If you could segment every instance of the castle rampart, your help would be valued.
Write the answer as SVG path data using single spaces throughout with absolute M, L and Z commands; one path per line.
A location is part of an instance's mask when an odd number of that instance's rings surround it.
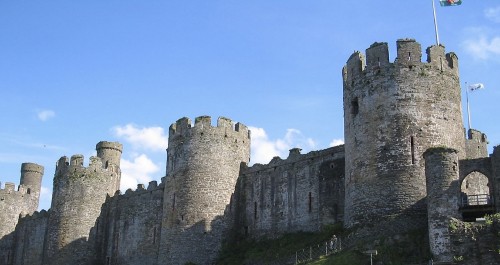
M 276 156 L 268 165 L 257 164 L 251 167 L 242 167 L 239 181 L 236 191 L 235 201 L 238 202 L 236 221 L 237 232 L 252 238 L 259 238 L 263 236 L 277 237 L 282 234 L 298 231 L 318 231 L 325 225 L 342 221 L 344 204 L 344 150 L 343 146 L 339 146 L 301 155 L 298 148 L 291 149 L 288 158 L 283 160 Z
M 135 191 L 129 189 L 124 194 L 108 198 L 102 207 L 100 216 L 92 230 L 91 237 L 95 238 L 98 261 L 101 264 L 116 264 L 125 265 L 148 264 L 157 264 L 158 253 L 160 244 L 161 224 L 163 205 L 164 182 L 158 185 L 156 181 L 151 181 L 148 186 L 147 189 L 140 183 Z
M 21 218 L 20 219 L 16 227 L 14 246 L 13 251 L 15 254 L 13 258 L 13 265 L 42 265 L 43 255 L 43 248 L 47 226 L 49 212 L 43 210 L 39 212 L 35 212 L 31 215 L 27 215 Z
M 228 225 L 227 220 L 220 219 L 229 203 L 235 187 L 241 163 L 248 163 L 250 156 L 250 134 L 246 126 L 240 123 L 234 123 L 229 119 L 221 117 L 217 119 L 217 126 L 211 126 L 211 117 L 201 116 L 196 119 L 193 127 L 189 118 L 182 118 L 170 126 L 167 165 L 167 172 L 163 214 L 161 248 L 159 263 L 183 264 L 190 261 L 195 263 L 204 264 L 214 259 L 221 245 L 224 233 Z M 218 220 L 213 227 L 213 220 Z
M 361 52 L 355 52 L 348 60 L 343 70 L 344 86 L 344 114 L 346 177 L 346 202 L 345 223 L 348 227 L 374 224 L 386 219 L 399 219 L 404 217 L 413 220 L 425 218 L 425 195 L 426 197 L 424 166 L 422 155 L 427 148 L 440 145 L 449 146 L 459 151 L 460 158 L 465 158 L 465 140 L 462 123 L 460 89 L 456 56 L 452 53 L 445 55 L 443 46 L 433 46 L 427 49 L 427 62 L 421 62 L 422 53 L 420 44 L 411 39 L 402 39 L 397 41 L 397 56 L 394 63 L 388 62 L 388 48 L 386 43 L 375 43 L 366 50 L 367 62 Z

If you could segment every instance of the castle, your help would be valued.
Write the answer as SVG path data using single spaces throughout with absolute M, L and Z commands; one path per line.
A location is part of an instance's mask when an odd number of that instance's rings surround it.
M 204 116 L 195 119 L 181 118 L 169 127 L 166 175 L 159 184 L 154 180 L 146 187 L 142 184 L 134 191 L 119 192 L 122 145 L 116 142 L 99 142 L 96 147 L 97 154 L 85 168 L 83 155 L 62 157 L 57 163 L 51 209 L 37 212 L 43 167 L 32 163 L 22 164 L 20 185 L 16 191 L 14 184 L 8 182 L 0 192 L 0 265 L 57 265 L 70 264 L 93 265 L 184 264 L 190 262 L 197 264 L 211 264 L 231 232 L 249 238 L 272 237 L 295 231 L 317 231 L 326 225 L 340 223 L 353 230 L 353 238 L 366 240 L 376 236 L 396 236 L 421 227 L 428 230 L 430 250 L 435 261 L 444 264 L 472 248 L 463 241 L 458 247 L 452 238 L 449 224 L 455 220 L 473 221 L 487 213 L 500 213 L 500 147 L 496 147 L 492 155 L 488 156 L 486 135 L 476 130 L 469 130 L 466 137 L 462 121 L 461 98 L 457 56 L 453 53 L 445 53 L 444 46 L 432 46 L 427 49 L 427 61 L 423 63 L 421 45 L 412 39 L 399 39 L 397 43 L 397 57 L 390 63 L 387 43 L 375 43 L 366 50 L 366 56 L 358 51 L 351 55 L 343 69 L 345 145 L 302 154 L 298 148 L 291 149 L 287 159 L 275 157 L 267 165 L 257 164 L 249 167 L 251 137 L 247 126 L 220 117 L 214 127 L 210 117 Z

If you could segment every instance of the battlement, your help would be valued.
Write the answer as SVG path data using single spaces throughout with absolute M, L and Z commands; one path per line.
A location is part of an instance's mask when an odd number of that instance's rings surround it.
M 61 157 L 56 164 L 56 175 L 63 176 L 67 172 L 80 172 L 88 170 L 91 172 L 103 171 L 104 172 L 109 171 L 113 171 L 108 169 L 103 168 L 103 164 L 100 158 L 94 156 L 90 156 L 88 168 L 84 166 L 84 156 L 80 154 L 75 154 L 69 159 L 65 156 Z
M 195 122 L 193 127 L 191 119 L 184 117 L 178 120 L 169 127 L 169 138 L 180 136 L 187 136 L 191 134 L 192 128 L 199 132 L 204 133 L 201 131 L 219 130 L 217 131 L 223 132 L 226 137 L 228 133 L 238 133 L 246 137 L 246 138 L 250 138 L 250 132 L 246 126 L 240 123 L 235 123 L 231 120 L 222 116 L 217 119 L 217 124 L 214 128 L 211 123 L 211 116 L 200 116 L 195 118 Z
M 386 71 L 398 72 L 400 68 L 416 68 L 426 66 L 444 72 L 446 71 L 458 76 L 458 57 L 453 53 L 445 54 L 445 49 L 443 45 L 435 46 L 431 46 L 426 49 L 427 59 L 426 63 L 422 62 L 422 54 L 421 45 L 413 39 L 399 39 L 396 43 L 396 58 L 393 64 L 389 62 L 389 50 L 386 42 L 374 42 L 366 51 L 366 58 L 360 51 L 355 51 L 349 58 L 343 69 L 343 74 L 344 84 L 351 84 L 362 75 L 380 74 Z M 420 74 L 425 74 L 422 69 Z M 396 70 L 391 70 L 393 68 Z
M 40 165 L 33 163 L 22 163 L 21 168 L 21 172 L 30 172 L 37 173 L 43 175 L 44 173 L 44 167 Z
M 488 143 L 486 134 L 483 133 L 478 130 L 473 129 L 469 129 L 468 131 L 468 135 L 467 139 L 478 143 Z
M 49 211 L 43 210 L 39 211 L 36 211 L 31 214 L 27 214 L 25 215 L 20 214 L 20 217 L 23 219 L 19 220 L 22 222 L 23 221 L 39 219 L 44 218 L 48 218 L 49 216 Z
M 5 187 L 3 188 L 1 188 L 1 182 L 0 185 L 0 194 L 3 195 L 7 195 L 12 194 L 12 196 L 18 196 L 24 197 L 24 195 L 29 195 L 33 193 L 35 191 L 26 186 L 22 184 L 18 185 L 17 190 L 15 183 L 9 182 L 5 182 Z
M 109 197 L 108 199 L 115 200 L 129 199 L 132 197 L 138 196 L 142 196 L 147 194 L 151 194 L 156 191 L 161 191 L 161 194 L 163 194 L 163 190 L 165 186 L 162 182 L 159 185 L 157 181 L 150 181 L 148 184 L 147 189 L 144 184 L 137 184 L 137 189 L 133 190 L 129 188 L 123 193 L 120 192 L 122 191 L 117 190 L 113 197 Z
M 96 150 L 98 151 L 102 149 L 111 149 L 118 152 L 122 153 L 123 147 L 123 145 L 117 142 L 100 141 L 96 146 Z
M 319 157 L 331 156 L 333 159 L 337 159 L 344 158 L 344 145 L 340 145 L 317 151 L 312 151 L 306 154 L 300 154 L 301 148 L 294 148 L 290 149 L 289 155 L 286 159 L 282 159 L 277 156 L 272 159 L 268 164 L 255 164 L 250 167 L 242 167 L 242 173 L 243 175 L 267 169 L 271 167 L 274 168 L 285 165 L 293 163 L 299 163 L 303 161 L 309 160 L 313 160 Z

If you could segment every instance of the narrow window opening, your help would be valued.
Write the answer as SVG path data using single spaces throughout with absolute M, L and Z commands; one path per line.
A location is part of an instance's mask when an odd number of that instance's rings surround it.
M 353 115 L 357 115 L 359 112 L 359 104 L 357 96 L 356 98 L 354 98 L 351 102 L 351 112 Z
M 308 210 L 310 214 L 312 211 L 312 194 L 313 193 L 309 192 L 308 201 L 308 207 L 309 205 Z
M 109 161 L 106 161 L 105 165 L 105 169 L 107 169 L 109 165 Z
M 415 164 L 415 149 L 414 136 L 412 136 L 410 137 L 411 153 L 411 161 L 412 165 Z
M 257 202 L 254 202 L 254 218 L 256 221 L 257 217 Z
M 381 65 L 380 61 L 380 57 L 377 57 L 378 64 L 379 68 Z
M 110 256 L 106 257 L 106 264 L 108 265 L 112 264 L 110 262 L 110 257 L 108 257 Z
M 248 226 L 246 226 L 244 227 L 245 231 L 245 236 L 248 236 L 249 232 L 248 234 Z
M 408 52 L 408 61 L 412 60 L 411 59 L 411 54 L 412 53 Z
M 175 209 L 176 198 L 176 194 L 174 192 L 173 196 L 172 207 L 172 211 L 176 210 Z
M 31 193 L 31 189 L 29 187 L 27 190 L 27 194 L 30 194 Z

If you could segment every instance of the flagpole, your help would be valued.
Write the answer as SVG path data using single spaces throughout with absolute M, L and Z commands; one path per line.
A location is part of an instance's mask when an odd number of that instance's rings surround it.
M 471 128 L 471 124 L 470 111 L 469 100 L 469 96 L 467 82 L 465 82 L 466 96 L 467 109 L 468 125 L 468 130 L 472 129 Z
M 439 39 L 438 28 L 436 14 L 435 6 L 435 2 L 436 1 L 432 0 L 433 14 L 434 21 L 435 33 L 436 43 L 439 47 L 440 44 Z

